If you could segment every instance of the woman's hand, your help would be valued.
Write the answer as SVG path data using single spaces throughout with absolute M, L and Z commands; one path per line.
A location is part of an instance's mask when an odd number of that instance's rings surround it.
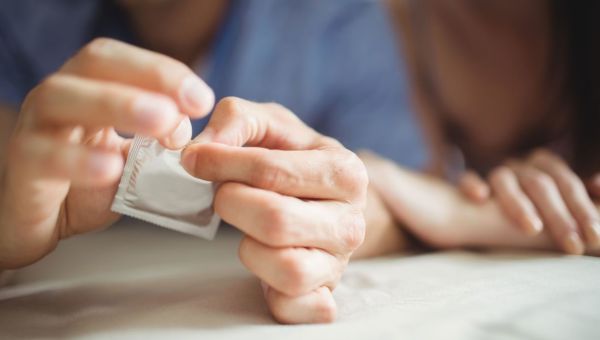
M 82 49 L 57 72 L 46 79 L 29 93 L 22 107 L 16 127 L 10 142 L 9 156 L 0 187 L 0 269 L 24 266 L 37 260 L 52 250 L 60 240 L 66 237 L 107 226 L 119 217 L 109 209 L 121 174 L 129 142 L 117 135 L 116 130 L 126 133 L 140 133 L 158 138 L 167 148 L 182 148 L 191 139 L 191 126 L 188 116 L 199 117 L 206 115 L 214 104 L 214 96 L 211 90 L 186 66 L 170 58 L 109 39 L 97 39 Z
M 358 157 L 334 140 L 320 135 L 305 125 L 288 110 L 277 104 L 259 104 L 235 98 L 226 98 L 217 105 L 207 127 L 182 153 L 182 163 L 189 173 L 199 178 L 221 183 L 215 195 L 214 209 L 223 219 L 246 234 L 239 247 L 239 256 L 243 264 L 262 280 L 267 303 L 274 317 L 282 323 L 299 323 L 330 322 L 335 318 L 336 306 L 331 293 L 338 283 L 352 253 L 363 241 L 365 226 L 363 214 L 368 182 L 364 166 Z
M 460 188 L 467 196 L 476 201 L 485 201 L 491 194 L 495 196 L 506 214 L 526 232 L 530 234 L 536 234 L 547 228 L 558 246 L 566 252 L 572 254 L 582 254 L 586 247 L 593 250 L 600 246 L 600 215 L 587 190 L 583 180 L 578 177 L 560 157 L 546 150 L 534 151 L 526 160 L 512 160 L 492 171 L 487 183 L 472 172 L 465 174 L 460 183 Z M 600 174 L 587 183 L 591 193 L 600 193 Z

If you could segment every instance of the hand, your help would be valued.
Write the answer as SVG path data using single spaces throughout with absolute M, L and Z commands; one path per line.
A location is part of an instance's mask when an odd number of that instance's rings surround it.
M 363 212 L 368 181 L 364 167 L 358 157 L 334 140 L 320 135 L 305 125 L 288 110 L 276 104 L 259 104 L 235 98 L 226 98 L 218 104 L 207 127 L 182 153 L 182 164 L 192 175 L 207 180 L 221 183 L 215 195 L 214 209 L 223 219 L 246 233 L 238 251 L 241 262 L 264 282 L 266 301 L 274 317 L 282 323 L 330 322 L 335 318 L 336 308 L 332 293 L 352 253 L 362 242 L 365 230 Z
M 369 174 L 371 187 L 376 191 L 399 223 L 414 236 L 428 246 L 440 249 L 453 249 L 465 247 L 488 248 L 515 248 L 552 250 L 556 248 L 545 233 L 525 238 L 501 210 L 495 199 L 489 199 L 485 202 L 475 203 L 469 199 L 453 185 L 439 178 L 402 168 L 393 162 L 372 153 L 360 153 Z
M 589 195 L 583 182 L 560 157 L 546 150 L 538 150 L 522 161 L 513 160 L 494 170 L 489 177 L 489 185 L 472 172 L 464 176 L 460 185 L 462 191 L 476 201 L 485 201 L 491 192 L 496 196 L 505 213 L 525 231 L 530 234 L 538 234 L 545 226 L 560 247 L 566 252 L 572 254 L 583 254 L 586 244 L 591 250 L 600 246 L 600 217 L 597 209 Z M 589 188 L 597 188 L 600 175 L 590 182 Z
M 598 173 L 589 180 L 587 182 L 587 188 L 590 193 L 594 198 L 599 199 L 600 197 L 600 173 Z
M 123 166 L 129 142 L 114 132 L 139 133 L 159 138 L 167 148 L 182 148 L 191 139 L 191 125 L 188 116 L 199 117 L 206 115 L 215 102 L 213 92 L 183 64 L 164 56 L 109 39 L 98 39 L 85 46 L 57 72 L 46 79 L 29 93 L 22 107 L 16 127 L 10 143 L 9 157 L 2 181 L 0 195 L 0 268 L 14 268 L 34 262 L 52 250 L 60 240 L 71 235 L 101 228 L 115 221 L 118 217 L 109 210 Z

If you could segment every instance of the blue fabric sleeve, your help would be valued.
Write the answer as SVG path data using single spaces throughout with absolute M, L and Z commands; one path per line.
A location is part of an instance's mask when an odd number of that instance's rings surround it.
M 0 26 L 0 104 L 15 107 L 19 107 L 25 95 L 22 85 L 24 81 L 24 76 L 19 72 L 20 68 L 15 59 L 14 50 L 7 39 L 5 30 L 4 32 Z

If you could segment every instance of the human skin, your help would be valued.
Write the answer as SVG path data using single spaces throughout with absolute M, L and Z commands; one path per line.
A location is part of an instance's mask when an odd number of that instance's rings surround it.
M 32 263 L 51 251 L 62 238 L 108 226 L 119 217 L 109 210 L 130 141 L 119 136 L 116 132 L 139 133 L 158 138 L 164 146 L 173 149 L 182 148 L 191 138 L 191 124 L 189 118 L 207 115 L 214 103 L 214 95 L 208 86 L 183 64 L 165 56 L 108 39 L 98 39 L 87 45 L 57 72 L 47 78 L 30 92 L 25 100 L 9 142 L 8 155 L 1 184 L 0 213 L 0 268 L 16 268 Z
M 552 81 L 548 81 L 548 71 L 553 59 L 552 49 L 554 42 L 550 17 L 549 1 L 539 0 L 524 2 L 488 1 L 481 3 L 462 1 L 451 2 L 432 0 L 421 2 L 421 24 L 416 24 L 415 12 L 407 0 L 394 0 L 389 2 L 396 20 L 408 62 L 414 100 L 431 149 L 432 158 L 431 173 L 440 176 L 444 171 L 449 156 L 458 141 L 448 139 L 442 117 L 460 131 L 462 156 L 473 170 L 464 174 L 458 184 L 462 192 L 475 203 L 494 198 L 505 213 L 525 237 L 547 230 L 562 251 L 572 254 L 582 254 L 586 248 L 595 249 L 600 243 L 600 217 L 593 201 L 600 189 L 600 176 L 582 177 L 575 173 L 566 161 L 569 151 L 562 155 L 542 145 L 526 154 L 515 152 L 515 142 L 527 136 L 543 133 L 551 138 L 563 134 L 572 113 L 569 106 L 556 102 L 555 98 L 561 98 L 560 85 L 564 70 L 554 67 Z M 423 83 L 423 72 L 428 72 L 436 90 L 434 101 Z M 553 112 L 552 119 L 547 119 L 547 111 Z
M 593 201 L 593 188 L 598 184 L 590 183 L 590 193 L 581 178 L 569 168 L 568 164 L 557 155 L 548 150 L 541 149 L 535 151 L 525 159 L 513 159 L 496 168 L 490 173 L 488 183 L 474 174 L 466 175 L 461 179 L 460 188 L 467 196 L 478 202 L 485 202 L 493 194 L 497 199 L 505 214 L 528 234 L 537 234 L 546 228 L 563 251 L 572 254 L 582 254 L 586 248 L 593 249 L 600 247 L 600 215 Z M 482 191 L 488 193 L 480 196 L 474 193 Z
M 284 323 L 329 322 L 335 320 L 336 306 L 331 293 L 335 288 L 352 253 L 363 242 L 365 231 L 364 213 L 368 180 L 364 166 L 358 157 L 333 139 L 321 135 L 305 125 L 288 110 L 277 104 L 258 104 L 235 98 L 226 98 L 217 105 L 205 130 L 182 153 L 182 164 L 193 176 L 221 183 L 215 195 L 214 210 L 226 221 L 244 232 L 245 236 L 240 245 L 239 254 L 242 263 L 262 280 L 266 300 L 275 318 Z
M 35 262 L 54 249 L 59 241 L 70 236 L 104 228 L 119 218 L 109 208 L 115 193 L 131 140 L 119 136 L 116 132 L 137 133 L 155 137 L 166 147 L 176 149 L 186 146 L 191 138 L 191 118 L 204 117 L 212 108 L 215 99 L 212 91 L 184 64 L 166 56 L 109 39 L 97 39 L 82 49 L 56 73 L 48 77 L 27 95 L 9 143 L 9 155 L 0 187 L 0 269 L 17 268 Z M 363 241 L 365 230 L 364 212 L 368 181 L 365 169 L 359 158 L 336 141 L 315 132 L 282 106 L 272 103 L 258 104 L 235 98 L 225 98 L 218 103 L 205 130 L 182 153 L 182 164 L 193 176 L 220 183 L 215 195 L 215 209 L 222 218 L 245 233 L 239 252 L 240 260 L 265 283 L 265 298 L 274 317 L 284 323 L 330 322 L 335 319 L 336 307 L 332 294 L 352 253 Z
M 500 248 L 513 249 L 547 250 L 554 251 L 559 250 L 548 231 L 541 232 L 533 236 L 525 237 L 519 229 L 514 227 L 514 222 L 505 214 L 497 201 L 492 198 L 484 202 L 473 202 L 453 185 L 435 176 L 404 169 L 390 161 L 369 152 L 364 152 L 359 154 L 367 167 L 371 185 L 378 193 L 395 217 L 404 228 L 428 246 L 439 249 L 475 248 L 480 249 L 496 249 Z M 600 248 L 587 249 L 587 254 L 596 256 L 600 255 Z M 598 209 L 600 205 L 597 201 L 594 206 Z
M 9 160 L 0 159 L 0 269 L 22 267 L 46 255 L 65 237 L 107 227 L 120 217 L 109 210 L 130 142 L 115 132 L 140 133 L 156 137 L 168 148 L 179 148 L 189 143 L 191 132 L 189 118 L 201 118 L 213 107 L 213 92 L 189 70 L 189 65 L 202 61 L 230 1 L 159 0 L 155 1 L 121 0 L 121 4 L 130 16 L 134 30 L 144 46 L 156 53 L 106 39 L 97 39 L 85 47 L 55 74 L 47 78 L 32 91 L 18 114 L 12 108 L 0 108 L 1 129 L 13 132 L 9 144 Z M 215 208 L 223 218 L 246 233 L 239 255 L 243 263 L 264 282 L 266 300 L 275 319 L 285 323 L 330 322 L 335 318 L 336 306 L 331 295 L 353 250 L 363 241 L 365 226 L 364 211 L 367 189 L 367 175 L 360 160 L 334 140 L 321 136 L 303 124 L 288 110 L 275 104 L 259 104 L 228 97 L 217 105 L 206 133 L 185 151 L 184 164 L 192 174 L 222 183 L 216 193 Z M 225 144 L 210 140 L 223 134 L 236 137 Z M 238 164 L 234 171 L 222 159 Z M 254 128 L 263 135 L 245 135 Z M 15 127 L 11 117 L 19 117 Z M 240 209 L 230 210 L 234 203 Z M 301 164 L 294 158 L 302 156 Z M 270 153 L 269 146 L 278 148 Z

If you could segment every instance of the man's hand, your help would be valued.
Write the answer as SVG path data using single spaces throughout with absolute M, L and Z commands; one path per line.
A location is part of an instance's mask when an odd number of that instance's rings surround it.
M 182 154 L 182 164 L 192 175 L 207 180 L 221 183 L 216 193 L 214 205 L 216 212 L 227 222 L 237 227 L 247 235 L 240 244 L 239 255 L 242 263 L 262 280 L 266 299 L 271 312 L 279 322 L 289 323 L 331 322 L 335 317 L 336 309 L 332 294 L 352 253 L 363 241 L 365 228 L 363 215 L 368 181 L 364 166 L 357 156 L 332 139 L 320 135 L 305 125 L 288 110 L 276 104 L 258 104 L 235 98 L 226 98 L 218 104 L 207 127 Z
M 182 148 L 191 138 L 191 126 L 188 116 L 201 117 L 207 114 L 214 104 L 214 94 L 191 70 L 179 62 L 164 56 L 109 39 L 97 39 L 82 49 L 57 72 L 46 79 L 29 93 L 22 107 L 16 127 L 10 142 L 9 157 L 0 186 L 0 269 L 18 267 L 34 262 L 52 250 L 61 238 L 107 226 L 119 217 L 109 210 L 123 167 L 129 141 L 120 137 L 115 130 L 127 133 L 139 133 L 158 138 L 167 148 Z
M 491 172 L 487 183 L 471 172 L 461 179 L 461 190 L 469 197 L 477 201 L 486 200 L 491 193 L 495 196 L 506 214 L 527 233 L 536 234 L 547 228 L 558 246 L 569 254 L 583 254 L 586 246 L 590 249 L 597 249 L 600 245 L 600 215 L 589 194 L 583 180 L 578 177 L 561 158 L 547 150 L 537 150 L 524 160 L 512 160 Z M 595 180 L 590 181 L 589 187 L 592 194 L 600 183 Z

